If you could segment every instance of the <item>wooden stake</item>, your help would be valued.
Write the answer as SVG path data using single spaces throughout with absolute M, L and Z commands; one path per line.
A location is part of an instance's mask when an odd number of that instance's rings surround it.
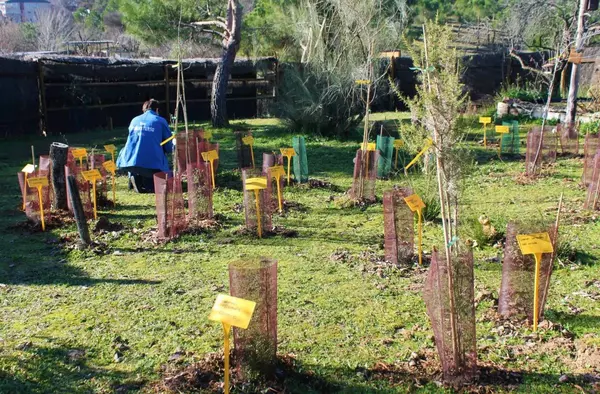
M 88 227 L 87 222 L 84 211 L 75 176 L 69 175 L 67 179 L 68 191 L 70 200 L 78 230 L 81 241 L 83 245 L 88 246 L 91 244 L 91 240 Z

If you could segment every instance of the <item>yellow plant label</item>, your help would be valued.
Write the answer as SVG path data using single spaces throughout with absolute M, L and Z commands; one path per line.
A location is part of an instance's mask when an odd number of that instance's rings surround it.
M 284 169 L 283 166 L 279 165 L 277 166 L 270 167 L 272 177 L 278 179 L 286 174 Z
M 539 233 L 523 235 L 517 235 L 517 240 L 520 248 L 523 255 L 534 254 L 553 253 L 554 250 L 549 234 L 546 232 L 542 233 Z
M 282 155 L 287 157 L 291 157 L 296 155 L 294 148 L 281 148 L 280 151 Z
M 35 166 L 32 164 L 28 164 L 21 170 L 23 173 L 32 174 L 35 170 Z
M 506 134 L 510 133 L 510 127 L 508 126 L 496 126 L 495 129 L 496 133 L 501 134 Z
M 394 147 L 397 149 L 399 149 L 404 146 L 404 141 L 397 139 L 399 140 L 394 140 Z
M 103 163 L 103 166 L 105 170 L 113 174 L 114 174 L 116 170 L 116 166 L 114 162 L 111 160 Z
M 49 185 L 48 178 L 46 177 L 37 177 L 35 178 L 28 178 L 27 180 L 28 186 L 32 188 L 35 187 L 42 187 L 47 186 Z
M 251 320 L 256 304 L 255 302 L 222 294 L 218 294 L 217 298 L 208 318 L 210 320 L 220 322 L 232 326 L 244 329 L 247 329 Z
M 92 182 L 102 177 L 102 176 L 98 169 L 92 169 L 94 170 L 83 171 L 82 174 L 85 180 L 89 182 Z
M 416 194 L 412 195 L 404 198 L 404 199 L 408 206 L 411 211 L 416 212 L 426 207 L 425 206 L 425 205 L 421 198 Z
M 363 79 L 365 80 L 355 80 L 356 84 L 361 85 L 367 85 L 371 83 L 371 81 L 367 79 Z
M 114 154 L 116 151 L 116 146 L 112 144 L 108 145 L 104 145 L 105 150 L 109 153 Z
M 78 159 L 87 157 L 87 150 L 84 148 L 78 148 L 72 150 L 72 154 L 75 159 Z
M 366 145 L 366 149 L 369 151 L 375 151 L 376 149 L 376 143 L 367 143 Z M 365 144 L 360 145 L 362 146 L 362 147 L 364 151 Z
M 248 145 L 252 146 L 254 143 L 254 137 L 250 136 L 247 136 L 242 138 L 242 142 L 246 145 Z
M 253 190 L 259 190 L 266 189 L 267 185 L 267 178 L 265 177 L 258 177 L 254 178 L 250 178 L 246 179 L 245 186 L 246 190 L 252 191 Z
M 213 136 L 212 131 L 202 131 L 201 134 L 203 139 L 210 140 Z
M 218 153 L 216 150 L 212 150 L 207 152 L 202 152 L 202 156 L 205 162 L 206 161 L 211 161 L 215 160 L 219 158 Z
M 486 124 L 488 124 L 492 122 L 492 121 L 491 117 L 480 117 L 479 119 L 479 123 L 481 123 L 485 125 Z

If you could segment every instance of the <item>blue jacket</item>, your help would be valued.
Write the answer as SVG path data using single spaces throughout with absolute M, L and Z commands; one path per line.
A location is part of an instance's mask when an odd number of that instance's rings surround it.
M 173 151 L 173 143 L 170 141 L 163 146 L 160 146 L 161 142 L 173 135 L 166 120 L 158 115 L 152 110 L 148 110 L 147 112 L 133 119 L 129 127 L 129 134 L 126 145 L 120 152 L 117 161 L 117 168 L 136 167 L 165 171 L 169 171 L 169 166 L 166 154 Z

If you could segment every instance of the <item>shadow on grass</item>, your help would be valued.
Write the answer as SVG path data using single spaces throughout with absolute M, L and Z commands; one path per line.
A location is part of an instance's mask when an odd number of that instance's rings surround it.
M 3 359 L 0 365 L 0 392 L 5 393 L 87 393 L 94 392 L 100 382 L 111 392 L 127 393 L 131 390 L 138 390 L 146 382 L 133 380 L 126 373 L 89 366 L 86 361 L 88 350 L 79 348 L 49 347 L 38 346 L 27 343 L 22 345 L 13 355 L 3 355 Z M 1 366 L 2 364 L 11 366 L 10 370 Z
M 550 309 L 545 312 L 545 316 L 555 323 L 559 323 L 565 327 L 570 328 L 577 327 L 578 330 L 594 330 L 600 327 L 600 316 L 596 315 L 580 314 L 573 314 L 554 310 Z

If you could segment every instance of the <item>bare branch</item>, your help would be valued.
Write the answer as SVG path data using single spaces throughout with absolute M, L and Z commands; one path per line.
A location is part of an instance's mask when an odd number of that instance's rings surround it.
M 517 59 L 521 65 L 522 69 L 526 70 L 541 76 L 547 80 L 548 81 L 552 80 L 552 76 L 547 75 L 546 73 L 542 71 L 532 67 L 526 65 L 521 57 L 517 55 L 512 49 L 509 53 L 511 57 Z
M 228 32 L 228 30 L 227 25 L 223 22 L 219 20 L 214 20 L 210 21 L 206 21 L 192 22 L 191 25 L 196 26 L 217 26 L 227 32 Z

